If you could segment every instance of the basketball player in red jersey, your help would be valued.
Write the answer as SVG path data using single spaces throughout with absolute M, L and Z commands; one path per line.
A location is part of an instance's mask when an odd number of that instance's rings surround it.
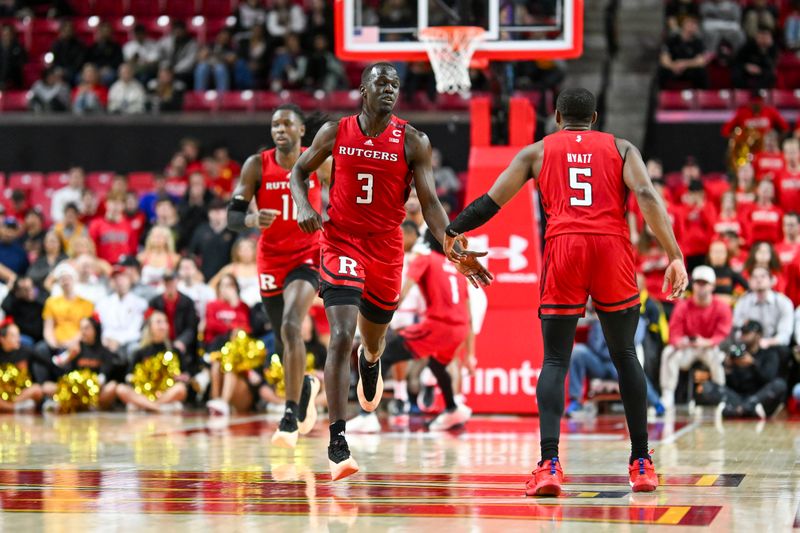
M 639 301 L 634 258 L 625 217 L 627 188 L 635 194 L 644 219 L 666 251 L 670 261 L 664 276 L 664 291 L 671 287 L 669 299 L 680 298 L 688 283 L 683 257 L 676 242 L 664 204 L 653 186 L 639 152 L 631 143 L 608 134 L 590 130 L 597 117 L 594 95 L 585 89 L 567 89 L 558 96 L 556 118 L 560 131 L 520 151 L 488 192 L 469 205 L 446 230 L 445 251 L 452 260 L 459 261 L 462 255 L 453 249 L 454 243 L 467 244 L 462 234 L 484 224 L 532 178 L 536 180 L 547 221 L 539 314 L 541 321 L 544 346 L 544 360 L 537 387 L 541 438 L 541 460 L 525 488 L 528 495 L 560 495 L 563 472 L 558 457 L 560 421 L 564 408 L 564 386 L 578 318 L 584 315 L 587 298 L 591 296 L 605 335 L 611 356 L 619 375 L 620 388 L 631 439 L 632 451 L 629 461 L 630 483 L 634 492 L 656 490 L 658 480 L 648 449 L 646 387 L 644 372 L 635 354 L 634 335 L 639 318 Z
M 310 148 L 301 155 L 292 171 L 291 184 L 293 197 L 298 207 L 298 222 L 303 231 L 312 233 L 322 229 L 321 291 L 331 328 L 331 337 L 325 369 L 330 426 L 329 463 L 334 481 L 356 473 L 359 467 L 351 455 L 345 438 L 350 356 L 357 325 L 360 333 L 358 398 L 363 409 L 369 412 L 376 410 L 383 391 L 379 359 L 385 348 L 385 335 L 400 296 L 403 255 L 402 222 L 406 216 L 404 207 L 413 178 L 426 222 L 436 238 L 441 241 L 448 219 L 436 195 L 431 166 L 431 147 L 428 137 L 392 114 L 399 95 L 399 78 L 395 67 L 387 63 L 377 63 L 364 69 L 361 81 L 362 108 L 360 113 L 324 125 L 316 136 Z M 309 199 L 310 175 L 333 154 L 328 221 L 323 224 L 322 216 Z M 475 284 L 489 284 L 492 276 L 478 263 L 474 252 L 464 252 L 457 269 Z
M 296 105 L 286 104 L 275 109 L 271 121 L 271 135 L 276 147 L 248 157 L 243 168 L 240 181 L 234 191 L 228 213 L 228 227 L 236 232 L 255 227 L 262 229 L 257 254 L 258 271 L 262 300 L 271 323 L 283 346 L 283 363 L 285 371 L 286 403 L 285 412 L 272 439 L 273 445 L 294 449 L 299 434 L 306 434 L 314 427 L 317 415 L 314 401 L 321 385 L 315 376 L 305 375 L 306 350 L 301 334 L 301 325 L 313 302 L 319 286 L 319 236 L 302 232 L 297 224 L 297 206 L 292 200 L 289 184 L 290 170 L 302 153 L 301 140 L 305 132 L 304 115 Z M 330 163 L 325 163 L 317 172 L 310 175 L 308 202 L 318 210 L 321 205 L 321 181 L 325 181 L 330 172 Z M 257 212 L 247 213 L 252 199 L 258 208 Z

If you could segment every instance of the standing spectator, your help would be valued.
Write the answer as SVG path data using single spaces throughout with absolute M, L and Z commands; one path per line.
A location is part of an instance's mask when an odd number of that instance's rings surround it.
M 177 280 L 174 272 L 166 272 L 163 279 L 164 287 L 164 292 L 150 301 L 149 307 L 166 315 L 169 327 L 169 338 L 176 349 L 183 355 L 181 367 L 184 372 L 195 370 L 197 365 L 195 353 L 198 329 L 198 319 L 193 302 L 185 295 L 179 292 L 177 288 Z
M 51 49 L 53 56 L 52 66 L 60 68 L 64 72 L 64 76 L 67 82 L 72 85 L 76 80 L 78 74 L 85 61 L 86 49 L 82 42 L 76 37 L 73 23 L 67 19 L 62 22 L 59 28 L 58 37 L 53 43 Z
M 789 265 L 794 262 L 800 250 L 800 216 L 795 212 L 789 212 L 784 214 L 783 219 L 783 240 L 775 246 L 775 251 L 785 273 Z
M 133 67 L 136 76 L 143 84 L 155 76 L 158 68 L 158 63 L 160 56 L 158 44 L 147 36 L 147 32 L 145 26 L 141 24 L 137 24 L 134 28 L 134 38 L 123 45 L 123 59 Z
M 69 87 L 63 80 L 63 75 L 61 69 L 54 67 L 48 67 L 42 70 L 41 78 L 34 83 L 27 95 L 28 103 L 29 107 L 35 112 L 39 113 L 62 112 L 69 110 L 71 99 Z
M 214 290 L 209 287 L 204 281 L 202 274 L 198 268 L 196 262 L 191 257 L 182 257 L 178 264 L 178 291 L 186 295 L 194 302 L 198 317 L 205 317 L 207 303 L 216 297 Z
M 36 287 L 31 279 L 27 277 L 19 277 L 13 284 L 11 291 L 2 302 L 2 310 L 7 317 L 11 317 L 20 329 L 23 344 L 30 347 L 43 340 L 44 321 L 42 315 L 46 298 L 46 292 Z
M 777 186 L 780 206 L 786 211 L 800 212 L 800 141 L 796 138 L 787 138 L 783 144 L 783 153 L 785 166 L 777 175 L 775 182 Z
M 774 41 L 772 31 L 760 27 L 755 38 L 750 40 L 740 51 L 735 62 L 736 67 L 733 71 L 734 86 L 738 88 L 760 89 L 773 88 L 776 84 L 778 51 Z
M 144 250 L 138 256 L 138 260 L 141 266 L 141 283 L 148 285 L 155 286 L 160 284 L 165 274 L 172 271 L 177 265 L 179 257 L 175 250 L 175 242 L 172 232 L 166 226 L 156 225 L 150 231 L 145 242 Z
M 236 22 L 235 26 L 239 32 L 245 32 L 253 30 L 256 28 L 265 26 L 267 18 L 267 14 L 263 0 L 244 0 L 239 2 L 235 12 Z
M 207 188 L 205 175 L 200 172 L 193 172 L 189 177 L 189 185 L 185 194 L 178 207 L 179 228 L 179 237 L 177 246 L 178 250 L 184 250 L 190 243 L 193 235 L 197 228 L 208 221 L 208 207 L 215 198 L 214 194 Z
M 222 29 L 217 35 L 212 46 L 203 46 L 200 50 L 197 57 L 197 63 L 194 70 L 194 91 L 206 91 L 209 87 L 209 81 L 213 76 L 214 82 L 214 88 L 219 92 L 227 92 L 230 88 L 230 74 L 236 59 L 236 52 L 233 45 L 232 35 L 230 29 Z
M 775 106 L 767 105 L 759 91 L 752 91 L 750 102 L 738 107 L 733 117 L 726 123 L 722 126 L 722 136 L 729 137 L 734 133 L 736 128 L 748 128 L 755 129 L 764 134 L 774 129 L 780 132 L 785 132 L 789 130 L 789 125 Z
M 131 65 L 127 63 L 122 63 L 119 68 L 119 78 L 110 88 L 108 99 L 108 109 L 110 113 L 131 114 L 136 114 L 143 113 L 145 109 L 146 99 L 146 94 L 144 88 L 139 81 L 135 79 L 133 69 Z
M 23 87 L 23 70 L 24 66 L 27 61 L 27 53 L 18 40 L 14 28 L 6 23 L 0 27 L 0 90 L 5 90 Z
M 259 87 L 266 78 L 269 59 L 269 44 L 264 26 L 254 26 L 249 37 L 239 41 L 238 58 L 235 67 L 234 79 L 238 89 L 254 89 Z
M 111 264 L 117 263 L 121 257 L 134 254 L 137 244 L 134 240 L 129 223 L 123 216 L 124 204 L 124 196 L 111 196 L 106 201 L 106 210 L 105 217 L 93 220 L 89 225 L 89 234 L 95 244 L 98 257 Z
M 150 108 L 155 112 L 174 112 L 181 111 L 183 106 L 183 96 L 186 90 L 186 84 L 180 80 L 175 80 L 174 71 L 168 66 L 164 65 L 159 68 L 157 78 L 148 82 L 148 90 L 150 94 Z
M 669 293 L 662 290 L 664 273 L 669 264 L 669 260 L 665 251 L 646 224 L 643 229 L 637 246 L 638 250 L 637 258 L 638 264 L 638 269 L 643 275 L 645 279 L 645 286 L 651 296 L 665 306 L 665 309 L 671 310 L 672 304 L 667 299 Z
M 37 351 L 47 358 L 51 355 L 61 351 L 74 348 L 78 345 L 80 337 L 80 319 L 90 317 L 94 310 L 94 305 L 76 294 L 75 287 L 79 276 L 73 267 L 63 263 L 55 270 L 54 275 L 62 294 L 58 296 L 50 296 L 45 302 L 42 314 L 44 321 L 43 336 L 45 341 L 37 346 Z
M 724 418 L 737 417 L 757 417 L 763 419 L 774 414 L 786 397 L 787 389 L 786 381 L 780 377 L 780 353 L 773 348 L 764 347 L 762 343 L 763 327 L 759 322 L 750 320 L 744 324 L 741 331 L 741 344 L 732 346 L 725 360 L 725 386 L 714 383 L 703 383 L 698 386 L 697 402 L 703 404 L 719 404 L 718 410 Z
M 18 240 L 19 232 L 19 226 L 16 218 L 6 216 L 0 228 L 0 263 L 4 268 L 5 272 L 0 273 L 6 276 L 5 283 L 13 282 L 14 278 L 25 274 L 29 266 L 28 256 L 25 250 Z
M 710 245 L 708 257 L 708 264 L 714 271 L 716 281 L 714 289 L 714 295 L 729 305 L 733 303 L 734 293 L 740 294 L 747 290 L 748 286 L 747 280 L 739 273 L 733 270 L 730 264 L 727 245 L 723 240 L 715 240 Z
M 112 276 L 113 293 L 100 302 L 98 306 L 100 320 L 103 326 L 102 342 L 109 350 L 120 353 L 126 356 L 134 350 L 140 339 L 144 318 L 148 305 L 146 301 L 131 292 L 132 280 L 125 267 L 115 266 Z
M 325 35 L 321 34 L 315 36 L 313 42 L 311 52 L 306 61 L 307 65 L 305 69 L 305 84 L 308 89 L 320 89 L 327 93 L 345 87 L 346 83 L 346 76 L 344 68 L 342 64 L 336 57 L 330 48 L 330 43 Z
M 685 201 L 684 197 L 688 192 L 689 185 L 694 181 L 702 182 L 702 173 L 698 163 L 694 156 L 688 156 L 681 168 L 679 179 L 671 179 L 666 182 L 670 197 L 671 202 L 679 206 L 683 205 Z
M 333 22 L 334 18 L 332 5 L 325 0 L 312 0 L 309 11 L 307 26 L 304 37 L 306 48 L 311 48 L 315 36 L 320 35 L 325 36 L 328 42 L 333 42 L 334 36 L 334 31 Z
M 722 41 L 727 42 L 733 53 L 739 50 L 745 41 L 745 35 L 741 25 L 741 7 L 738 2 L 731 0 L 710 0 L 701 4 L 699 9 L 702 17 L 702 27 L 705 38 L 706 49 L 713 53 L 717 52 Z
M 708 84 L 708 76 L 705 68 L 707 61 L 704 44 L 699 35 L 699 28 L 696 18 L 686 17 L 681 24 L 681 32 L 668 38 L 660 57 L 660 81 L 662 88 L 674 81 L 683 82 L 688 82 L 692 88 L 706 88 Z
M 53 193 L 53 197 L 50 206 L 50 219 L 54 222 L 61 222 L 64 218 L 64 210 L 68 204 L 73 204 L 80 209 L 81 205 L 81 196 L 86 183 L 86 175 L 81 167 L 73 167 L 68 171 L 69 177 L 66 185 Z
M 229 149 L 227 145 L 221 144 L 214 148 L 212 156 L 219 169 L 218 174 L 215 178 L 212 185 L 213 193 L 225 199 L 229 198 L 233 190 L 235 183 L 241 172 L 241 165 L 230 157 Z
M 175 77 L 187 84 L 191 83 L 198 50 L 198 46 L 196 42 L 187 31 L 186 24 L 182 21 L 175 21 L 172 25 L 171 33 L 162 38 L 159 42 L 159 46 L 161 54 L 161 60 L 166 62 L 174 73 Z
M 216 198 L 208 207 L 208 222 L 197 228 L 189 245 L 188 253 L 199 260 L 204 278 L 211 280 L 229 261 L 236 234 L 227 229 L 227 206 L 225 202 Z
M 794 308 L 790 299 L 783 295 L 772 290 L 772 280 L 769 270 L 763 267 L 755 267 L 749 281 L 750 291 L 739 299 L 734 309 L 733 324 L 735 328 L 741 329 L 746 322 L 751 320 L 756 321 L 763 325 L 764 331 L 764 337 L 761 341 L 761 347 L 766 348 L 775 346 L 782 347 L 788 346 L 791 341 L 793 330 Z
M 680 370 L 688 370 L 696 360 L 708 366 L 712 381 L 722 386 L 726 382 L 723 367 L 724 354 L 718 346 L 731 332 L 731 311 L 728 305 L 713 295 L 716 279 L 713 269 L 704 265 L 694 267 L 692 274 L 692 297 L 676 304 L 670 319 L 670 344 L 663 350 L 661 363 L 660 382 L 662 390 L 662 403 L 668 410 L 674 406 Z
M 767 179 L 758 184 L 756 191 L 756 203 L 744 214 L 743 221 L 745 228 L 745 233 L 748 237 L 750 245 L 758 241 L 764 241 L 774 244 L 782 239 L 781 230 L 783 211 L 773 204 L 775 193 L 774 185 Z
M 274 0 L 273 8 L 268 12 L 266 25 L 269 35 L 278 42 L 283 38 L 290 34 L 301 34 L 305 31 L 306 25 L 306 17 L 302 7 L 293 3 L 289 0 Z
M 712 204 L 705 199 L 705 192 L 701 181 L 693 179 L 689 185 L 689 192 L 683 197 L 686 199 L 682 219 L 683 233 L 681 243 L 686 259 L 687 266 L 691 269 L 704 263 L 713 233 L 716 218 L 716 214 Z
M 231 252 L 231 261 L 220 270 L 208 283 L 215 291 L 223 275 L 233 275 L 239 287 L 242 300 L 249 306 L 254 307 L 260 300 L 260 292 L 258 280 L 257 255 L 257 240 L 246 237 L 241 237 L 235 243 Z
M 76 237 L 88 237 L 88 229 L 80 220 L 80 211 L 77 205 L 72 202 L 68 202 L 63 209 L 63 219 L 54 225 L 54 230 L 61 241 L 64 250 L 67 255 L 71 255 L 72 251 L 72 240 Z
M 273 61 L 270 74 L 270 86 L 273 91 L 278 91 L 282 89 L 295 88 L 299 87 L 302 82 L 305 78 L 307 63 L 307 58 L 302 50 L 298 36 L 294 34 L 288 34 L 285 39 L 285 44 L 281 50 L 277 53 Z
M 106 21 L 102 21 L 97 27 L 95 38 L 95 42 L 89 48 L 86 55 L 86 61 L 93 64 L 97 67 L 101 81 L 105 86 L 109 86 L 114 80 L 117 74 L 118 69 L 123 60 L 123 55 L 121 46 L 114 39 L 113 30 L 111 24 Z
M 75 114 L 92 114 L 104 112 L 108 101 L 108 89 L 100 83 L 97 69 L 92 63 L 86 63 L 81 72 L 81 80 L 78 86 L 73 90 L 72 99 L 72 109 Z
M 54 230 L 50 230 L 45 235 L 43 241 L 43 251 L 30 266 L 26 274 L 39 289 L 43 288 L 45 280 L 55 268 L 59 264 L 68 258 L 63 249 L 61 241 Z

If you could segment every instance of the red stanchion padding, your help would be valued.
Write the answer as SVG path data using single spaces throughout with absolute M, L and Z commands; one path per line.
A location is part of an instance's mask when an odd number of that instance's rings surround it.
M 473 97 L 470 102 L 471 132 L 471 147 L 481 147 L 490 146 L 491 142 L 491 100 L 487 97 Z
M 536 113 L 531 101 L 525 98 L 514 97 L 510 99 L 509 106 L 509 146 L 525 146 L 533 143 L 536 125 Z

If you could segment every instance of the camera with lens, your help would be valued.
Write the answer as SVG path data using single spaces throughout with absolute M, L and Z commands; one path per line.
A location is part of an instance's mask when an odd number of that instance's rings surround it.
M 743 343 L 737 343 L 731 345 L 728 350 L 728 354 L 735 359 L 739 358 L 743 356 L 747 353 L 747 346 Z

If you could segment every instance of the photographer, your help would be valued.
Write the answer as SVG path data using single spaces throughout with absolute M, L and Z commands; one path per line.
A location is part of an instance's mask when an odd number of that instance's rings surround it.
M 709 405 L 718 404 L 723 417 L 758 417 L 762 419 L 773 414 L 784 401 L 787 391 L 786 381 L 779 376 L 780 356 L 775 348 L 760 348 L 764 333 L 762 325 L 758 322 L 752 320 L 745 323 L 741 330 L 740 342 L 731 346 L 724 363 L 726 375 L 726 385 L 722 386 L 712 382 L 706 382 L 699 385 L 696 396 L 698 404 Z

